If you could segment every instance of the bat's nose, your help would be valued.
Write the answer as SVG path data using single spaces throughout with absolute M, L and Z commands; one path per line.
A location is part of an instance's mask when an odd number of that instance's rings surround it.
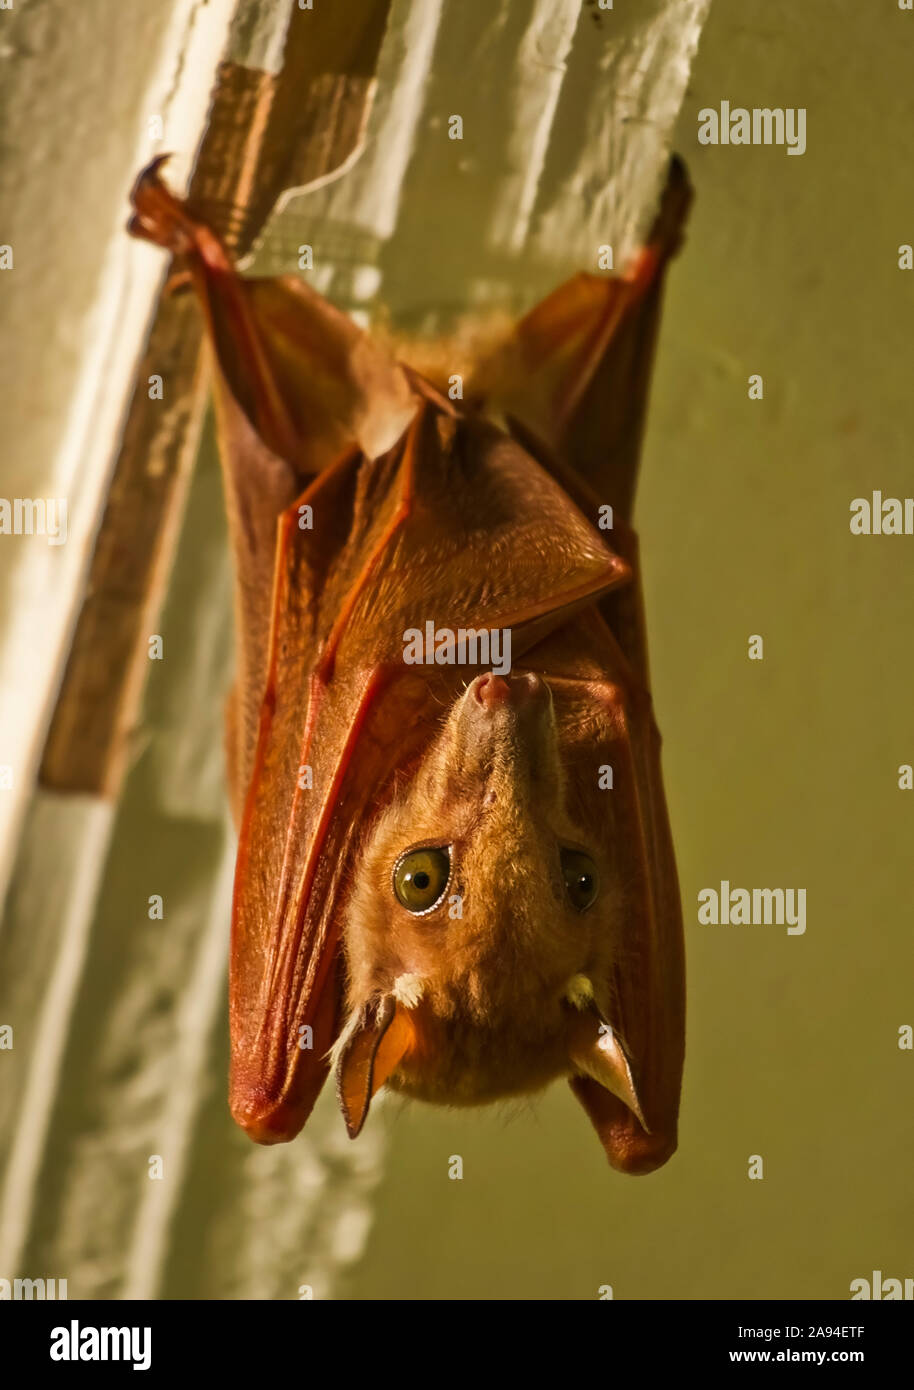
M 549 702 L 549 692 L 545 682 L 534 673 L 529 672 L 506 679 L 490 673 L 477 677 L 471 688 L 472 697 L 485 709 L 492 710 L 506 706 L 517 708 L 529 705 Z
M 474 683 L 473 696 L 477 702 L 486 708 L 492 709 L 508 703 L 511 697 L 510 688 L 508 682 L 502 678 L 490 673 L 480 677 Z

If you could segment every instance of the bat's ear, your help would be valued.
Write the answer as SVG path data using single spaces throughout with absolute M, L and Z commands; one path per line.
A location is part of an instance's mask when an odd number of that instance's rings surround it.
M 355 1138 L 363 1127 L 373 1097 L 415 1043 L 415 1028 L 408 1011 L 390 993 L 367 1004 L 351 1018 L 334 1050 L 338 1099 L 350 1138 Z
M 630 1174 L 647 1173 L 662 1165 L 675 1149 L 675 1137 L 664 1133 L 652 1134 L 647 1127 L 638 1095 L 634 1075 L 623 1044 L 612 1028 L 592 1006 L 575 1015 L 570 1032 L 569 1055 L 576 1074 L 570 1080 L 571 1088 L 586 1111 L 603 1145 L 612 1166 Z

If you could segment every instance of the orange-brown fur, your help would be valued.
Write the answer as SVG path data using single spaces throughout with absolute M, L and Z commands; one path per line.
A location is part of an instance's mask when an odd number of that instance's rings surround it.
M 422 1001 L 411 1011 L 418 1042 L 387 1083 L 414 1097 L 440 1103 L 470 1104 L 537 1089 L 571 1069 L 567 1037 L 575 1010 L 566 997 L 571 978 L 580 974 L 608 980 L 615 904 L 606 854 L 568 814 L 551 697 L 530 708 L 483 708 L 469 687 L 454 707 L 412 781 L 374 825 L 361 852 L 345 917 L 350 1009 L 357 1010 L 369 997 L 394 990 L 398 977 L 415 975 L 422 983 Z M 441 903 L 427 915 L 413 916 L 397 901 L 392 888 L 393 867 L 403 850 L 425 844 L 451 845 L 451 881 Z M 599 865 L 602 889 L 597 901 L 585 913 L 575 909 L 567 898 L 559 860 L 559 846 L 585 849 Z M 463 917 L 450 916 L 450 899 L 459 893 Z

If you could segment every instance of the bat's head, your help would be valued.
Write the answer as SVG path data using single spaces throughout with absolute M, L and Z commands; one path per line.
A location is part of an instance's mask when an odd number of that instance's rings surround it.
M 351 1133 L 359 1132 L 373 1093 L 383 1084 L 416 1098 L 447 1104 L 471 1104 L 537 1090 L 556 1077 L 574 1072 L 591 1077 L 641 1116 L 623 1040 L 613 1033 L 610 982 L 623 905 L 606 850 L 585 823 L 573 818 L 551 690 L 543 678 L 528 672 L 505 679 L 490 673 L 476 677 L 456 702 L 413 777 L 372 826 L 358 859 L 346 917 L 346 952 L 349 976 L 349 1019 L 334 1050 L 341 1105 Z

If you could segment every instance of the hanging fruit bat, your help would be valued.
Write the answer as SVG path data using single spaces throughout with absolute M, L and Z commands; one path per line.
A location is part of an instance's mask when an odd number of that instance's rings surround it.
M 163 185 L 157 160 L 136 182 L 131 232 L 172 251 L 189 271 L 204 307 L 215 360 L 215 400 L 235 574 L 238 678 L 226 714 L 229 779 L 239 831 L 230 968 L 231 1113 L 254 1140 L 272 1144 L 299 1133 L 331 1068 L 349 1135 L 357 1136 L 380 1086 L 436 1104 L 467 1105 L 533 1092 L 566 1075 L 615 1168 L 638 1174 L 657 1168 L 674 1152 L 684 1044 L 684 979 L 681 911 L 648 679 L 637 542 L 629 522 L 664 269 L 679 242 L 690 195 L 683 167 L 674 161 L 652 237 L 625 277 L 575 276 L 479 353 L 459 401 L 421 360 L 373 339 L 298 278 L 240 278 L 215 234 Z

